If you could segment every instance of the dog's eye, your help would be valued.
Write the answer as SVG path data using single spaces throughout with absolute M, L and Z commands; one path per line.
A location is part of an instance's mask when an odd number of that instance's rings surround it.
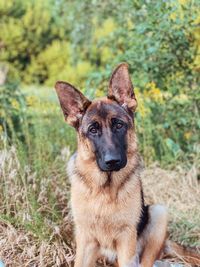
M 123 127 L 123 123 L 119 122 L 116 124 L 116 128 L 119 129 L 121 129 Z
M 97 133 L 99 128 L 99 124 L 97 122 L 95 123 L 89 127 L 89 132 L 93 134 L 96 134 Z
M 90 126 L 89 132 L 93 134 L 97 133 L 97 129 L 93 126 L 91 128 Z
M 121 120 L 114 118 L 112 120 L 112 124 L 115 129 L 119 129 L 123 128 L 124 124 Z

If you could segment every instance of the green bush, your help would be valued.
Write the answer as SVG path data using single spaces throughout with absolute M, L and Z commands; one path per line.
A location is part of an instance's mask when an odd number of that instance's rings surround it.
M 24 113 L 25 109 L 25 100 L 21 92 L 20 93 L 18 82 L 14 82 L 14 83 L 9 82 L 4 85 L 0 87 L 0 132 L 1 134 L 5 134 L 8 139 L 9 143 L 15 142 L 15 141 L 19 139 L 19 140 L 24 141 L 25 137 L 24 135 L 24 131 L 25 123 L 24 125 L 25 115 Z
M 136 115 L 137 129 L 140 141 L 140 148 L 147 162 L 158 160 L 167 164 L 181 159 L 191 163 L 199 152 L 198 133 L 200 125 L 199 118 L 199 48 L 200 33 L 198 25 L 200 21 L 199 10 L 199 1 L 180 0 L 176 1 L 114 1 L 108 0 L 100 3 L 96 1 L 70 1 L 66 0 L 56 1 L 50 0 L 42 2 L 38 0 L 34 1 L 11 0 L 0 2 L 0 62 L 9 67 L 9 82 L 1 87 L 0 107 L 2 128 L 12 142 L 20 142 L 21 146 L 25 145 L 29 155 L 32 160 L 43 140 L 49 144 L 46 148 L 42 147 L 41 155 L 45 154 L 45 149 L 49 150 L 47 154 L 53 159 L 62 144 L 71 144 L 72 136 L 64 142 L 66 133 L 60 133 L 58 129 L 63 129 L 62 116 L 54 93 L 51 100 L 47 94 L 53 95 L 49 90 L 44 89 L 46 100 L 42 98 L 48 110 L 46 115 L 41 107 L 41 85 L 53 87 L 56 80 L 66 80 L 82 90 L 86 95 L 92 98 L 105 95 L 109 78 L 113 68 L 121 61 L 127 61 L 130 65 L 130 72 L 136 89 L 139 105 Z M 15 82 L 16 78 L 21 81 L 21 88 L 27 87 L 26 92 L 22 94 Z M 31 96 L 38 104 L 33 108 L 31 104 Z M 54 148 L 50 148 L 50 141 L 53 144 Z M 50 128 L 52 135 L 48 133 Z

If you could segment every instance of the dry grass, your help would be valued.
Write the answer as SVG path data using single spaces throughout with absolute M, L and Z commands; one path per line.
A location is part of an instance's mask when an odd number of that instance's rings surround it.
M 172 239 L 184 245 L 190 245 L 200 247 L 200 199 L 199 201 L 200 193 L 200 184 L 197 178 L 197 169 L 194 165 L 188 172 L 179 166 L 177 166 L 175 170 L 164 170 L 155 165 L 145 169 L 142 175 L 145 197 L 147 203 L 159 203 L 163 204 L 168 207 L 169 217 L 169 231 Z
M 0 246 L 0 257 L 5 263 L 7 267 L 56 267 L 73 266 L 74 254 L 73 230 L 72 219 L 70 213 L 68 201 L 69 195 L 69 185 L 65 177 L 65 170 L 59 166 L 64 166 L 70 152 L 65 148 L 56 160 L 55 166 L 49 171 L 50 175 L 38 178 L 36 173 L 32 173 L 29 167 L 22 168 L 18 160 L 15 149 L 8 150 L 4 150 L 0 152 Z M 143 181 L 147 202 L 152 203 L 162 203 L 168 206 L 170 217 L 170 225 L 169 230 L 173 239 L 185 244 L 200 246 L 200 207 L 199 202 L 200 190 L 200 186 L 197 179 L 197 172 L 195 166 L 187 173 L 183 168 L 178 167 L 173 171 L 166 171 L 155 165 L 146 169 L 143 173 Z M 105 266 L 102 262 L 98 266 Z
M 65 242 L 61 236 L 57 232 L 58 238 L 55 233 L 54 239 L 47 241 L 42 241 L 36 238 L 30 233 L 26 231 L 18 229 L 7 223 L 1 222 L 0 225 L 0 245 L 1 249 L 0 253 L 0 257 L 6 264 L 6 266 L 13 266 L 18 267 L 27 266 L 72 266 L 71 264 L 74 258 L 74 254 L 72 248 Z

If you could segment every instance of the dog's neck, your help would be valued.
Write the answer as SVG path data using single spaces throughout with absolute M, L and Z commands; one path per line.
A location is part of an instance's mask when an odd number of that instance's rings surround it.
M 141 165 L 140 162 L 141 162 L 138 151 L 136 145 L 128 148 L 127 153 L 127 163 L 125 167 L 118 171 L 109 172 L 101 171 L 97 164 L 95 155 L 91 156 L 90 148 L 87 147 L 87 145 L 79 145 L 79 147 L 75 161 L 75 171 L 83 182 L 87 187 L 94 191 L 103 190 L 109 190 L 113 188 L 118 189 L 126 183 L 134 174 L 138 173 Z M 79 143 L 82 144 L 82 142 Z M 135 144 L 135 142 L 132 143 Z
M 91 162 L 90 163 L 86 161 L 81 159 L 78 153 L 74 162 L 74 172 L 78 181 L 83 183 L 83 185 L 88 192 L 92 195 L 102 194 L 109 199 L 107 201 L 115 201 L 118 197 L 119 192 L 126 187 L 128 192 L 130 186 L 128 186 L 129 182 L 137 184 L 140 176 L 140 171 L 141 167 L 140 160 L 138 154 L 136 154 L 128 160 L 127 164 L 124 168 L 117 172 L 104 172 L 100 170 L 95 161 Z

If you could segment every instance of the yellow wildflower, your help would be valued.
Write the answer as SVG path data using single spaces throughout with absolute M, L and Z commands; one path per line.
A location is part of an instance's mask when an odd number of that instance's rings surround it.
M 174 12 L 170 14 L 171 21 L 172 19 L 173 21 L 177 18 L 177 14 Z
M 188 140 L 191 138 L 192 134 L 192 132 L 188 131 L 190 132 L 185 132 L 184 135 L 185 139 Z
M 91 62 L 85 61 L 81 61 L 80 63 L 79 61 L 76 67 L 76 70 L 75 71 L 77 76 L 80 77 L 84 77 L 91 71 L 92 67 L 90 63 Z
M 103 89 L 104 88 L 98 88 L 95 93 L 95 97 L 98 98 L 99 98 L 103 97 L 105 93 Z
M 3 133 L 3 128 L 1 124 L 0 127 L 0 134 Z
M 186 0 L 178 0 L 179 4 L 184 6 L 185 5 L 190 1 Z
M 103 47 L 101 51 L 101 56 L 102 62 L 106 62 L 105 63 L 109 61 L 112 57 L 113 55 L 111 50 L 109 50 L 111 49 L 107 47 Z
M 114 22 L 113 19 L 109 18 L 110 19 L 106 19 L 101 26 L 95 29 L 94 36 L 95 39 L 99 40 L 110 35 L 114 31 L 116 27 Z
M 20 108 L 19 103 L 16 99 L 12 99 L 11 104 L 13 108 L 19 110 L 19 106 Z
M 30 106 L 34 106 L 34 105 L 36 102 L 36 98 L 33 96 L 27 96 L 26 99 L 27 105 Z
M 140 93 L 138 88 L 137 87 L 134 89 L 136 96 L 136 98 L 138 103 L 138 107 L 137 109 L 141 116 L 142 117 L 144 118 L 145 117 L 150 113 L 150 110 L 147 106 L 145 102 L 144 96 Z
M 162 93 L 159 88 L 157 88 L 155 83 L 153 81 L 149 83 L 147 83 L 146 88 L 149 90 L 145 90 L 144 95 L 148 97 L 157 102 L 158 102 L 162 103 L 163 101 L 163 97 Z

